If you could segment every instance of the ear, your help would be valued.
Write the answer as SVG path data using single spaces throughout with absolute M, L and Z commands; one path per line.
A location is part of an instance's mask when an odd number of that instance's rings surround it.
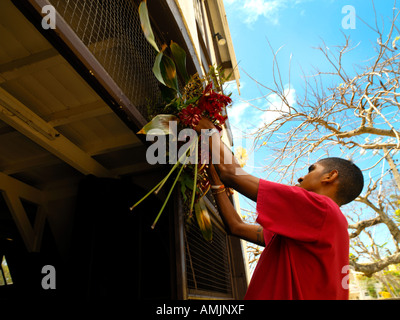
M 323 177 L 321 182 L 329 183 L 333 183 L 336 182 L 339 176 L 339 174 L 337 170 L 335 169 L 330 172 L 325 174 Z

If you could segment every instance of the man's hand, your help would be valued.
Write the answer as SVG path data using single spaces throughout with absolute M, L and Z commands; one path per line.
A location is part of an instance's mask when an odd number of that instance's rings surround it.
M 210 163 L 207 171 L 211 185 L 220 185 L 224 184 L 227 187 L 232 187 L 242 194 L 256 202 L 258 190 L 259 179 L 246 173 L 237 163 L 233 158 L 233 154 L 225 144 L 218 139 L 212 139 L 210 136 L 210 146 L 211 152 L 218 152 L 220 156 L 220 163 Z M 245 223 L 237 213 L 226 193 L 213 193 L 220 213 L 229 233 L 245 240 L 261 245 L 265 245 L 262 227 Z M 203 129 L 215 129 L 213 123 L 208 118 L 202 118 L 199 122 L 195 129 L 199 134 Z
M 214 129 L 215 127 L 213 123 L 208 118 L 202 117 L 199 122 L 195 129 L 197 133 L 201 133 L 201 130 L 204 129 Z
M 213 163 L 217 170 L 219 176 L 225 186 L 230 187 L 236 190 L 240 193 L 254 201 L 257 201 L 259 178 L 250 175 L 243 170 L 234 158 L 231 150 L 222 142 L 220 138 L 212 138 L 210 134 L 210 150 L 212 155 L 212 159 L 219 159 L 219 163 Z M 215 129 L 215 127 L 209 119 L 203 117 L 199 122 L 195 129 L 199 133 L 205 129 Z

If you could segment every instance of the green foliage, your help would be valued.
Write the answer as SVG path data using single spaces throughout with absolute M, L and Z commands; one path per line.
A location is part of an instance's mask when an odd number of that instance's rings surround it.
M 146 39 L 153 47 L 158 52 L 152 70 L 158 81 L 163 85 L 172 90 L 168 95 L 174 94 L 176 96 L 179 92 L 177 68 L 185 82 L 185 84 L 190 80 L 186 70 L 186 52 L 175 42 L 171 41 L 170 48 L 173 58 L 169 57 L 166 53 L 168 46 L 163 43 L 161 51 L 157 46 L 151 25 L 146 0 L 143 0 L 139 6 L 139 15 L 142 29 Z M 164 89 L 165 93 L 168 89 Z
M 185 84 L 188 83 L 188 82 L 190 78 L 187 72 L 186 67 L 186 52 L 176 43 L 172 41 L 171 42 L 171 46 L 170 44 L 171 51 L 176 62 L 176 65 L 179 72 L 183 78 Z
M 157 46 L 154 35 L 152 30 L 147 7 L 147 0 L 143 0 L 139 6 L 139 15 L 143 32 L 148 42 L 154 47 L 157 52 L 159 52 L 158 46 Z

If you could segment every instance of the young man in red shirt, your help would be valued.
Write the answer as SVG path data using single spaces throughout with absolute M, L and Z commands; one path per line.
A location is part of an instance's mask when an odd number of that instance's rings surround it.
M 210 148 L 213 155 L 219 155 L 218 163 L 210 164 L 208 171 L 213 188 L 214 196 L 227 229 L 230 234 L 255 243 L 265 246 L 255 270 L 244 299 L 259 300 L 269 300 L 276 299 L 283 300 L 348 299 L 349 239 L 347 228 L 348 224 L 339 207 L 354 200 L 363 190 L 363 176 L 359 168 L 349 161 L 338 158 L 325 158 L 310 166 L 308 174 L 300 178 L 296 186 L 288 186 L 267 181 L 248 174 L 237 164 L 228 148 L 217 138 L 210 139 Z M 245 223 L 238 214 L 224 191 L 225 187 L 231 187 L 257 203 L 258 226 Z M 204 129 L 214 129 L 213 124 L 207 119 L 202 118 L 196 128 L 199 133 Z M 216 130 L 213 135 L 218 134 Z

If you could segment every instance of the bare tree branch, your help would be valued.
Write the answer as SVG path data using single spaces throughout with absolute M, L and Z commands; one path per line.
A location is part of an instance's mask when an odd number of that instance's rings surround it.
M 367 276 L 369 277 L 373 275 L 375 273 L 385 268 L 390 265 L 400 263 L 400 253 L 397 253 L 380 260 L 373 263 L 364 264 L 358 263 L 354 261 L 350 261 L 350 265 L 357 271 L 362 272 Z
M 361 221 L 355 224 L 349 225 L 348 228 L 350 229 L 354 229 L 357 230 L 350 234 L 350 239 L 357 237 L 364 229 L 382 223 L 382 221 L 381 217 L 378 216 L 378 217 L 372 219 L 366 220 Z

